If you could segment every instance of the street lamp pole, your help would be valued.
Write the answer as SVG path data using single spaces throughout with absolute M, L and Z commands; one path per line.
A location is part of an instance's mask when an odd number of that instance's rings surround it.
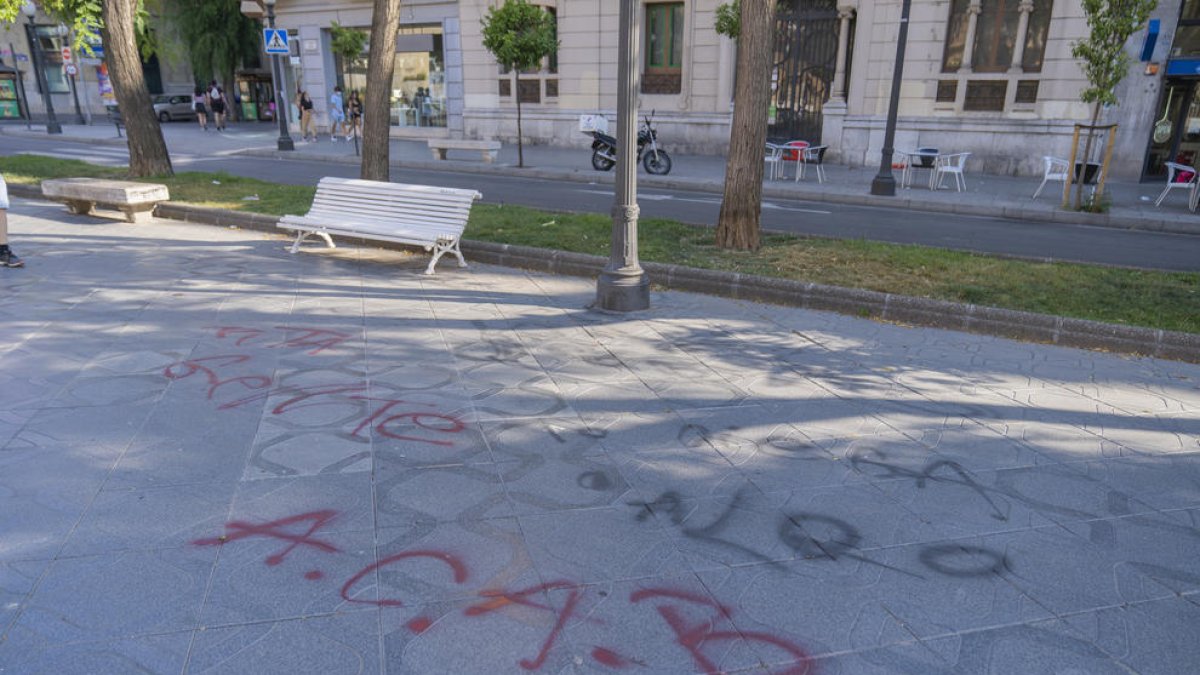
M 57 120 L 48 88 L 48 83 L 42 70 L 37 47 L 36 27 L 34 22 L 37 10 L 36 6 L 31 2 L 26 2 L 21 8 L 27 19 L 25 28 L 30 50 L 30 55 L 35 76 L 42 94 L 47 115 L 47 134 L 62 134 L 62 128 Z
M 282 86 L 283 81 L 280 60 L 278 54 L 271 54 L 273 87 L 276 106 L 274 113 L 279 129 L 279 137 L 277 141 L 277 151 L 294 151 L 294 141 L 289 135 L 285 113 L 287 102 L 283 95 Z M 275 18 L 274 7 L 277 0 L 264 0 L 266 5 L 268 28 L 275 29 Z
M 67 76 L 72 95 L 78 125 L 85 125 L 86 121 L 82 112 L 79 100 L 76 79 L 74 72 L 77 67 L 73 62 L 63 67 L 67 72 Z M 59 35 L 64 38 L 69 37 L 70 32 L 65 24 L 60 23 L 58 26 Z
M 896 188 L 894 176 L 892 172 L 892 163 L 894 152 L 894 141 L 908 29 L 911 0 L 903 0 L 897 43 L 897 50 L 892 81 L 888 115 L 886 125 L 879 172 L 872 182 L 870 191 L 872 195 L 894 196 Z
M 649 305 L 649 281 L 638 260 L 637 230 L 639 213 L 637 201 L 637 119 L 640 82 L 638 69 L 640 41 L 639 0 L 621 0 L 619 19 L 620 30 L 618 71 L 617 160 L 616 193 L 612 212 L 613 220 L 610 260 L 598 279 L 596 300 L 592 307 L 604 310 L 622 312 L 647 309 Z

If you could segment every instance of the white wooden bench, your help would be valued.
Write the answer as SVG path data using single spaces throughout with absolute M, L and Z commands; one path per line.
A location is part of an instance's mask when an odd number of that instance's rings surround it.
M 287 215 L 277 223 L 278 227 L 296 232 L 296 238 L 290 249 L 293 254 L 299 250 L 301 242 L 311 234 L 323 238 L 329 248 L 336 248 L 330 235 L 337 235 L 421 246 L 434 253 L 424 274 L 433 274 L 435 265 L 443 254 L 450 253 L 457 257 L 460 267 L 467 267 L 459 248 L 459 240 L 467 223 L 471 205 L 483 195 L 472 190 L 327 177 L 320 180 L 310 211 L 305 216 Z
M 89 215 L 97 204 L 112 207 L 122 212 L 130 223 L 146 222 L 150 218 L 157 203 L 170 200 L 167 185 L 91 178 L 44 179 L 41 184 L 42 195 L 53 200 L 64 202 L 73 213 Z
M 435 160 L 445 160 L 447 149 L 475 151 L 481 151 L 483 162 L 494 163 L 501 148 L 501 143 L 496 141 L 440 138 L 438 139 L 428 139 L 427 144 Z

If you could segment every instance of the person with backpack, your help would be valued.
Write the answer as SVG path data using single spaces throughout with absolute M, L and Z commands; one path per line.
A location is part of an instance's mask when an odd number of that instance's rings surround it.
M 223 131 L 225 127 L 226 101 L 222 90 L 218 85 L 216 80 L 212 80 L 208 93 L 208 98 L 211 103 L 211 108 L 213 113 L 215 126 L 218 131 Z
M 206 98 L 205 90 L 198 86 L 194 88 L 193 102 L 193 106 L 196 113 L 198 122 L 203 130 L 207 131 L 208 127 L 207 115 Z

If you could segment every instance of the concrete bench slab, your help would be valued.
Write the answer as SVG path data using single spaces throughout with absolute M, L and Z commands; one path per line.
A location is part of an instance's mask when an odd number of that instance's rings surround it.
M 498 156 L 501 145 L 500 141 L 482 140 L 456 139 L 439 138 L 441 139 L 428 139 L 427 144 L 435 160 L 445 160 L 447 149 L 480 151 L 484 162 L 493 163 Z
M 167 185 L 89 178 L 46 179 L 42 184 L 42 192 L 45 197 L 66 203 L 71 212 L 84 215 L 91 214 L 97 204 L 112 207 L 122 212 L 130 223 L 147 222 L 156 204 L 170 199 Z

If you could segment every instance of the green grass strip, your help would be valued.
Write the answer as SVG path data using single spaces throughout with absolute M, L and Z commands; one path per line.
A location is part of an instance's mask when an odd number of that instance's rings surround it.
M 1200 274 L 1131 270 L 1083 264 L 1033 262 L 919 246 L 766 234 L 759 252 L 726 251 L 713 246 L 713 230 L 663 219 L 647 218 L 639 222 L 639 251 L 643 260 L 797 280 L 1169 330 L 1200 333 Z M 607 256 L 612 220 L 606 215 L 547 212 L 523 207 L 480 204 L 473 209 L 466 235 L 469 239 Z M 172 177 L 144 180 L 167 184 L 174 201 L 274 215 L 307 212 L 315 189 L 311 187 L 284 185 L 223 173 L 181 172 Z M 80 176 L 125 178 L 125 169 L 39 156 L 19 155 L 0 158 L 0 171 L 10 183 L 36 184 L 46 178 Z

